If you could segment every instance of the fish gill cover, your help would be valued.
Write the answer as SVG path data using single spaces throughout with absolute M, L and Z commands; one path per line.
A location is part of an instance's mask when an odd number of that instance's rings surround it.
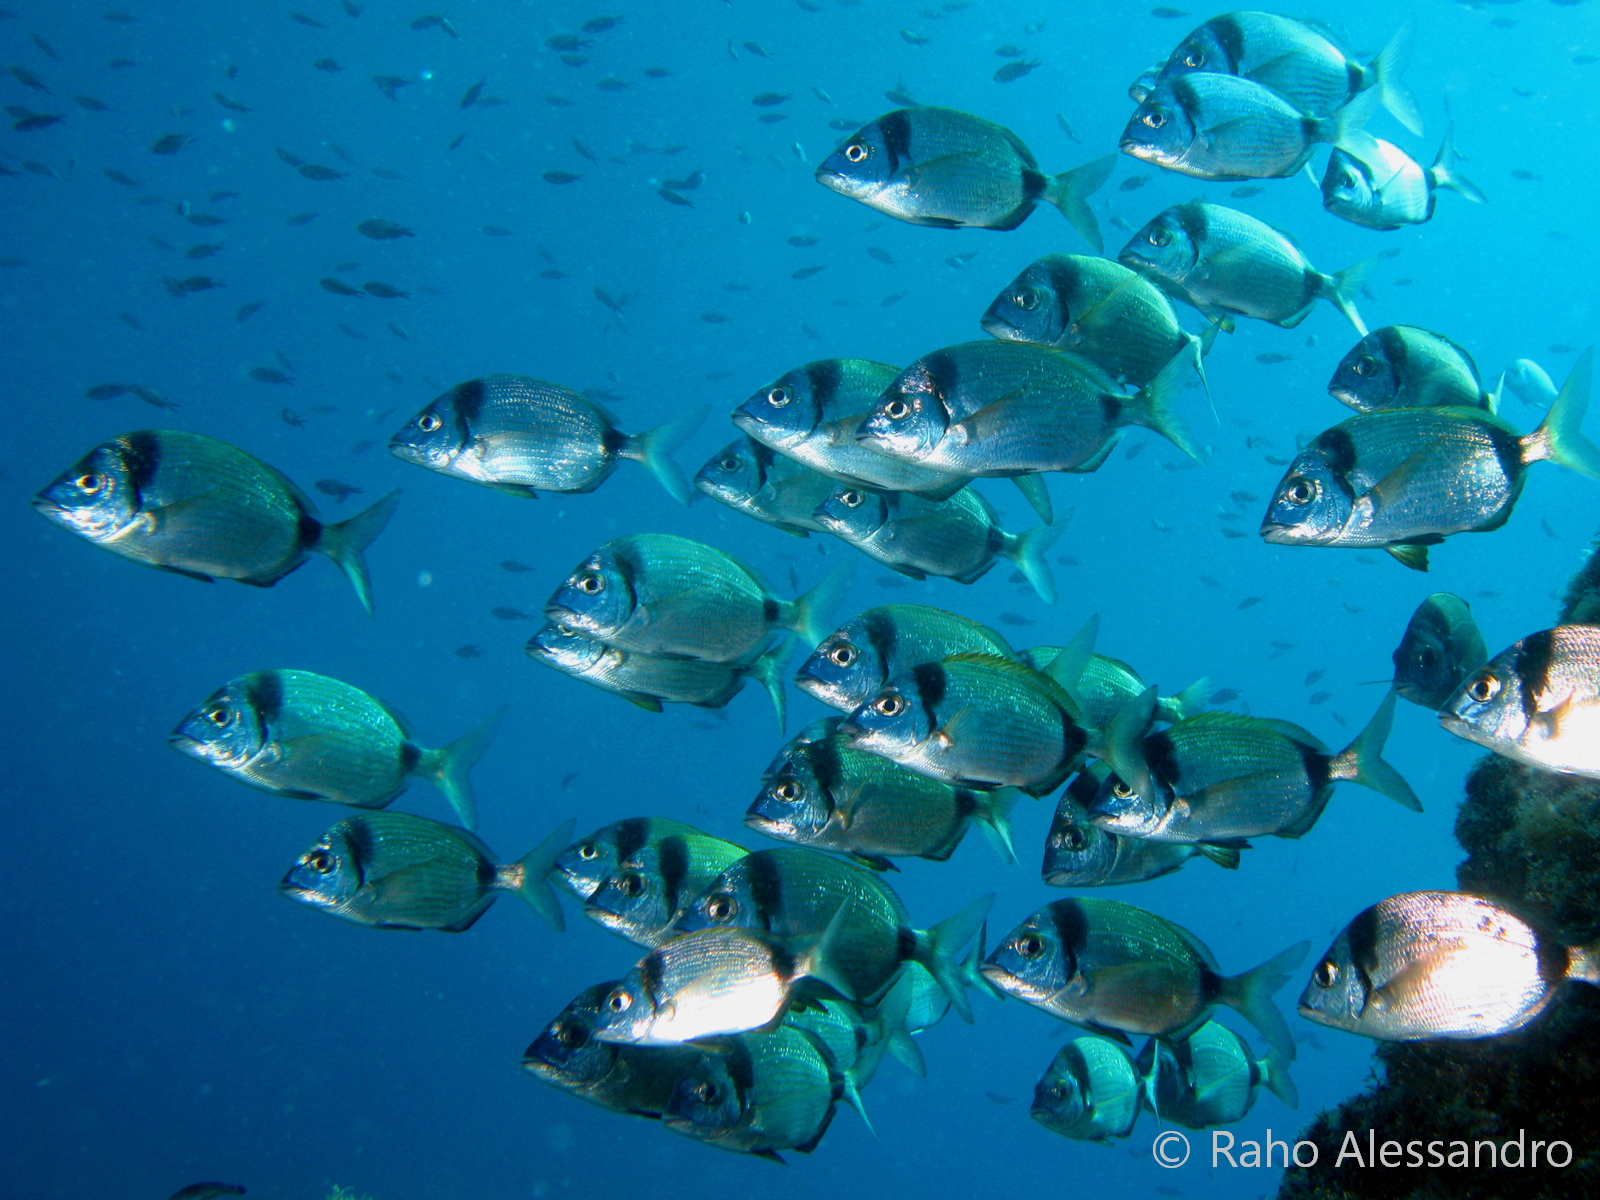
M 963 1198 L 1002 1186 L 1188 1196 L 1393 1194 L 1580 1194 L 1600 1148 L 1590 1064 L 1595 998 L 1590 634 L 1547 626 L 1552 592 L 1586 547 L 1599 456 L 1587 435 L 1594 168 L 1569 137 L 1594 121 L 1587 4 L 1343 8 L 1336 28 L 1270 13 L 927 0 L 690 5 L 292 0 L 284 5 L 0 4 L 0 293 L 11 400 L 0 466 L 8 573 L 4 1087 L 10 1190 L 24 1196 L 543 1197 L 582 1190 Z M 1350 1130 L 1364 1139 L 1565 1139 L 1571 1167 L 1378 1171 L 1335 1161 Z M 1214 1165 L 1211 1136 L 1293 1141 L 1311 1111 L 1315 1169 Z M 1504 937 L 1419 956 L 1418 913 L 1481 917 Z M 1561 622 L 1596 620 L 1591 558 Z M 1520 986 L 1510 1000 L 1470 990 L 1488 959 Z M 1170 1170 L 1162 1138 L 1188 1129 L 1194 1154 Z

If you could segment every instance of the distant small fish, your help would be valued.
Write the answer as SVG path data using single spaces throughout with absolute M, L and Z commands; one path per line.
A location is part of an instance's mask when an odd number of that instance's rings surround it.
M 730 318 L 723 314 L 713 311 L 708 311 L 700 313 L 700 319 L 707 324 L 726 324 L 730 322 Z
M 174 155 L 195 140 L 192 136 L 180 133 L 171 133 L 161 137 L 151 144 L 149 148 L 151 153 L 159 155 Z
M 991 1091 L 986 1091 L 984 1094 L 987 1099 L 998 1105 L 1008 1105 L 1013 1103 L 1013 1098 L 1001 1095 Z
M 1032 60 L 1020 59 L 1006 63 L 996 70 L 992 77 L 995 82 L 1002 83 L 1009 83 L 1022 78 L 1043 64 L 1039 60 Z
M 1239 699 L 1242 693 L 1238 689 L 1230 688 L 1223 688 L 1211 694 L 1211 702 L 1215 704 L 1227 704 Z
M 1530 170 L 1523 168 L 1513 169 L 1510 173 L 1512 178 L 1524 181 L 1542 181 L 1542 176 Z
M 362 493 L 362 488 L 329 478 L 319 480 L 314 483 L 316 490 L 335 499 L 335 503 L 342 503 L 351 496 Z
M 880 302 L 880 308 L 889 308 L 903 300 L 909 294 L 906 292 L 897 292 L 886 295 Z
M 1557 354 L 1566 354 L 1574 352 L 1576 347 L 1563 343 L 1553 343 L 1547 347 L 1549 352 Z
M 534 620 L 535 618 L 530 614 L 518 609 L 504 606 L 499 606 L 490 610 L 492 615 L 499 619 L 507 621 L 520 620 Z
M 885 265 L 892 267 L 898 266 L 898 262 L 890 252 L 880 247 L 870 246 L 866 248 L 868 256 Z
M 1066 136 L 1075 142 L 1079 142 L 1080 140 L 1071 126 L 1066 120 L 1063 115 L 1058 112 L 1056 115 L 1056 119 L 1058 126 Z
M 144 402 L 154 407 L 165 410 L 175 410 L 180 407 L 160 393 L 143 385 L 135 383 L 128 385 L 131 392 Z
M 136 188 L 142 186 L 139 181 L 116 169 L 106 169 L 101 173 L 109 180 L 124 186 Z
M 1130 192 L 1140 189 L 1150 182 L 1152 176 L 1144 175 L 1135 175 L 1123 179 L 1118 185 L 1119 191 Z
M 247 113 L 251 111 L 249 107 L 221 92 L 214 92 L 214 98 L 218 104 L 227 109 L 241 113 Z
M 1144 441 L 1138 441 L 1131 444 L 1125 452 L 1123 456 L 1126 461 L 1131 461 L 1140 455 L 1145 449 L 1149 443 Z
M 481 228 L 481 232 L 488 236 L 497 237 L 506 237 L 513 236 L 513 231 L 502 226 L 492 225 L 486 225 Z
M 786 102 L 792 98 L 792 93 L 764 92 L 752 97 L 752 104 L 758 107 L 772 107 Z
M 1220 532 L 1225 538 L 1234 539 L 1240 539 L 1247 536 L 1244 531 L 1233 528 L 1225 527 Z
M 342 71 L 341 65 L 331 58 L 324 57 L 316 60 L 312 63 L 313 68 L 329 73 L 338 73 Z
M 1265 365 L 1277 365 L 1291 360 L 1293 356 L 1289 354 L 1276 352 L 1267 352 L 1256 355 L 1256 361 Z
M 280 418 L 284 423 L 297 428 L 304 428 L 307 423 L 305 419 L 301 417 L 290 408 L 285 407 L 280 410 Z
M 423 31 L 433 28 L 438 28 L 452 38 L 459 39 L 459 33 L 447 17 L 439 14 L 425 14 L 411 21 L 409 27 L 416 31 Z
M 559 170 L 551 170 L 543 173 L 540 177 L 546 182 L 557 185 L 571 184 L 581 179 L 581 175 L 575 173 Z
M 689 198 L 670 188 L 664 187 L 658 187 L 657 194 L 660 198 L 674 205 L 684 207 L 695 207 L 693 203 Z
M 123 384 L 101 384 L 90 388 L 84 393 L 85 397 L 93 400 L 102 401 L 116 398 L 129 393 L 131 389 L 129 385 Z
M 482 652 L 476 645 L 468 644 L 457 648 L 453 653 L 458 657 L 465 659 L 470 659 L 482 657 Z
M 109 107 L 94 97 L 80 94 L 72 98 L 79 106 L 87 111 L 102 112 L 107 112 L 111 111 Z
M 189 223 L 198 227 L 207 228 L 214 227 L 226 223 L 226 219 L 207 213 L 190 213 L 186 219 Z
M 898 576 L 879 576 L 874 580 L 878 587 L 890 589 L 901 589 L 911 586 L 906 578 Z
M 385 299 L 405 299 L 410 297 L 410 293 L 400 290 L 380 281 L 367 281 L 363 286 L 363 291 L 372 296 Z
M 899 33 L 903 40 L 912 46 L 923 46 L 929 44 L 931 40 L 929 36 L 918 32 L 902 28 Z
M 200 243 L 192 246 L 185 252 L 184 257 L 190 260 L 201 260 L 215 256 L 224 247 L 220 244 L 206 243 Z
M 221 280 L 207 276 L 191 276 L 183 279 L 164 278 L 161 282 L 169 294 L 175 297 L 180 297 L 190 294 L 222 287 L 226 285 Z
M 1248 596 L 1239 602 L 1238 609 L 1242 611 L 1253 607 L 1262 602 L 1265 597 L 1255 596 Z
M 414 231 L 391 221 L 378 218 L 370 218 L 359 223 L 356 228 L 362 235 L 374 240 L 390 240 L 406 237 L 415 237 Z
M 398 101 L 398 91 L 412 81 L 401 77 L 382 75 L 373 75 L 372 81 L 386 97 L 392 101 Z
M 318 281 L 321 287 L 332 294 L 349 297 L 360 297 L 364 294 L 358 289 L 334 277 L 323 277 Z
M 609 75 L 596 81 L 594 86 L 599 90 L 609 92 L 619 92 L 631 86 L 629 82 L 613 75 Z
M 1009 612 L 1003 612 L 999 614 L 999 619 L 1002 624 L 1019 627 L 1031 626 L 1037 623 L 1032 619 L 1020 614 Z
M 244 322 L 261 310 L 266 305 L 262 300 L 243 304 L 236 312 L 235 318 L 237 322 Z
M 742 43 L 744 49 L 753 54 L 765 59 L 771 60 L 773 56 L 762 44 L 752 41 L 747 41 Z
M 322 29 L 327 29 L 330 27 L 319 20 L 305 13 L 297 11 L 291 11 L 289 14 L 290 18 L 299 23 L 306 26 Z
M 533 568 L 520 562 L 513 560 L 504 560 L 499 564 L 503 570 L 512 573 L 523 573 L 530 572 Z
M 1151 15 L 1163 19 L 1178 19 L 1191 15 L 1188 11 L 1168 6 L 1157 6 L 1151 10 Z
M 297 214 L 293 215 L 285 219 L 285 225 L 298 227 L 303 226 L 311 222 L 318 214 L 314 212 Z
M 1308 672 L 1304 680 L 1303 685 L 1308 687 L 1313 685 L 1325 676 L 1326 670 L 1318 668 Z
M 1060 565 L 1069 567 L 1073 567 L 1081 565 L 1080 560 L 1071 555 L 1062 555 L 1056 557 L 1055 562 Z
M 1311 706 L 1317 706 L 1322 704 L 1332 697 L 1332 693 L 1327 691 L 1319 691 L 1312 694 L 1308 699 L 1307 703 Z
M 1262 193 L 1266 189 L 1259 185 L 1247 184 L 1235 188 L 1230 191 L 1230 195 L 1234 198 L 1243 199 L 1249 198 Z
M 18 65 L 9 66 L 9 73 L 20 83 L 33 90 L 48 94 L 50 90 L 46 84 L 33 72 L 25 67 Z
M 402 340 L 411 340 L 409 333 L 402 327 L 390 321 L 386 326 L 393 335 Z
M 1547 536 L 1553 539 L 1558 538 L 1559 535 L 1547 518 L 1541 518 L 1541 527 Z
M 591 34 L 596 34 L 608 31 L 614 28 L 622 22 L 623 18 L 609 15 L 602 15 L 588 20 L 580 27 L 583 32 Z
M 460 100 L 458 107 L 464 109 L 471 107 L 479 100 L 486 84 L 486 78 L 481 78 L 469 87 Z
M 276 385 L 292 385 L 293 379 L 280 370 L 269 367 L 255 367 L 248 372 L 249 377 L 259 382 Z

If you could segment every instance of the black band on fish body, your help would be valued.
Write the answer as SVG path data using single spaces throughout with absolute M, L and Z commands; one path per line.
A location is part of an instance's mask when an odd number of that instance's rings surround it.
M 1306 779 L 1313 794 L 1331 785 L 1330 772 L 1331 756 L 1318 751 L 1315 747 L 1297 741 L 1293 743 L 1299 753 Z
M 941 663 L 928 663 L 913 667 L 912 674 L 918 693 L 917 698 L 923 710 L 929 729 L 937 729 L 941 723 L 936 711 L 946 692 L 948 679 Z
M 1363 1005 L 1374 989 L 1371 971 L 1377 966 L 1377 944 L 1379 933 L 1378 906 L 1372 906 L 1362 911 L 1347 927 L 1346 934 L 1352 968 L 1357 972 L 1363 991 Z
M 658 869 L 665 894 L 665 905 L 668 915 L 676 913 L 683 898 L 681 893 L 689 871 L 689 851 L 686 839 L 680 835 L 670 835 L 662 840 L 658 850 Z
M 786 982 L 792 981 L 796 976 L 797 961 L 794 955 L 781 943 L 775 941 L 768 943 L 770 959 L 774 972 L 778 978 Z
M 904 962 L 912 961 L 917 953 L 918 941 L 915 931 L 907 926 L 902 925 L 897 927 L 896 934 L 896 953 L 899 961 Z
M 659 1008 L 662 1000 L 662 959 L 659 951 L 652 951 L 639 961 L 637 968 L 641 986 L 653 1009 Z
M 819 422 L 829 407 L 829 403 L 841 393 L 843 382 L 843 371 L 838 359 L 824 359 L 807 364 L 804 369 L 812 395 L 816 398 L 815 411 Z
M 616 860 L 619 864 L 629 861 L 648 843 L 651 822 L 651 818 L 631 818 L 618 822 L 614 828 Z
M 471 426 L 481 415 L 486 398 L 487 388 L 484 379 L 474 379 L 459 384 L 453 391 L 453 401 L 458 431 L 464 443 L 472 438 Z
M 909 165 L 911 158 L 911 129 L 909 117 L 905 110 L 896 110 L 879 119 L 878 125 L 883 141 L 884 151 L 888 161 L 886 174 L 891 177 L 898 175 L 903 163 Z
M 751 899 L 756 911 L 745 916 L 749 924 L 770 931 L 775 921 L 782 923 L 784 888 L 775 857 L 770 853 L 756 853 L 741 860 L 749 883 Z
M 1228 61 L 1228 74 L 1238 74 L 1243 57 L 1243 31 L 1238 22 L 1228 14 L 1210 23 L 1210 27 L 1217 40 L 1218 47 L 1226 54 Z
M 1335 426 L 1316 437 L 1314 445 L 1319 449 L 1331 475 L 1347 484 L 1356 467 L 1356 450 L 1353 439 L 1343 426 Z
M 370 829 L 366 821 L 360 818 L 353 818 L 342 823 L 342 835 L 351 857 L 351 863 L 357 874 L 357 892 L 365 885 L 367 864 L 372 861 L 375 845 Z
M 119 438 L 121 463 L 127 479 L 133 499 L 132 510 L 136 512 L 145 512 L 145 494 L 152 484 L 161 460 L 161 451 L 159 439 L 153 431 L 136 431 Z
M 764 597 L 762 602 L 763 608 L 763 619 L 769 626 L 775 624 L 781 615 L 781 607 L 777 598 L 769 595 Z
M 601 446 L 606 459 L 614 459 L 626 445 L 629 439 L 622 431 L 607 421 L 606 426 L 601 436 Z
M 830 815 L 836 808 L 835 795 L 841 790 L 842 778 L 842 762 L 839 754 L 837 740 L 832 735 L 809 744 L 804 751 L 811 768 L 814 779 Z
M 400 764 L 405 773 L 413 773 L 421 761 L 422 751 L 420 747 L 410 740 L 402 741 L 400 749 Z
M 264 745 L 272 740 L 271 730 L 281 715 L 284 700 L 282 678 L 276 671 L 262 671 L 249 676 L 245 688 L 245 699 L 254 714 L 260 739 Z
M 1161 730 L 1148 735 L 1140 744 L 1140 749 L 1152 779 L 1160 785 L 1176 792 L 1182 780 L 1174 742 L 1167 730 Z M 1155 803 L 1157 797 L 1146 797 L 1147 802 Z
M 1538 697 L 1546 686 L 1555 649 L 1555 643 L 1551 630 L 1543 630 L 1524 638 L 1517 653 L 1514 666 L 1518 679 L 1524 713 L 1531 715 L 1540 712 Z
M 1199 254 L 1202 252 L 1208 235 L 1208 223 L 1204 202 L 1192 201 L 1171 208 L 1167 211 L 1175 217 L 1180 227 Z
M 975 793 L 966 789 L 957 789 L 954 794 L 955 805 L 958 816 L 964 818 L 972 816 L 978 809 L 978 801 Z
M 1088 943 L 1089 928 L 1087 916 L 1078 901 L 1069 899 L 1052 904 L 1047 907 L 1053 925 L 1060 954 L 1063 960 L 1063 977 L 1070 980 L 1078 971 L 1078 956 Z
M 485 893 L 491 891 L 495 886 L 498 880 L 498 870 L 495 864 L 481 855 L 476 855 L 475 878 L 480 890 Z
M 864 617 L 863 626 L 869 643 L 877 655 L 883 674 L 882 682 L 887 684 L 890 668 L 897 642 L 897 629 L 895 623 L 888 614 L 880 610 L 872 610 Z

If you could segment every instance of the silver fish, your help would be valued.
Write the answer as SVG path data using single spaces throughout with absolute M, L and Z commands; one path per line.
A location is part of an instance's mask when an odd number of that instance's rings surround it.
M 1253 1106 L 1258 1085 L 1263 1084 L 1290 1109 L 1298 1108 L 1298 1092 L 1288 1072 L 1288 1065 L 1274 1049 L 1259 1058 L 1239 1034 L 1213 1020 L 1180 1040 L 1152 1039 L 1140 1054 L 1136 1066 L 1143 1077 L 1149 1107 L 1162 1119 L 1197 1131 L 1242 1120 Z
M 809 532 L 828 532 L 825 526 L 812 514 L 837 485 L 837 481 L 777 452 L 746 435 L 722 449 L 706 461 L 693 480 L 695 488 L 729 507 L 782 530 L 805 538 Z
M 1031 1116 L 1046 1128 L 1070 1139 L 1103 1142 L 1129 1135 L 1142 1109 L 1144 1083 L 1126 1049 L 1102 1037 L 1090 1035 L 1076 1038 L 1060 1049 L 1035 1087 Z
M 1478 407 L 1493 411 L 1497 400 L 1483 390 L 1475 362 L 1467 351 L 1445 336 L 1413 325 L 1384 326 L 1364 336 L 1342 359 L 1328 385 L 1329 395 L 1359 412 L 1426 407 Z
M 1414 612 L 1392 657 L 1395 670 L 1393 685 L 1399 697 L 1437 712 L 1471 674 L 1487 660 L 1486 646 L 1466 601 L 1452 594 L 1440 592 L 1427 597 Z
M 1448 128 L 1432 166 L 1424 167 L 1391 143 L 1365 134 L 1346 136 L 1331 154 L 1321 185 L 1324 208 L 1334 215 L 1370 229 L 1391 230 L 1428 221 L 1433 215 L 1437 191 L 1449 190 L 1477 203 L 1487 202 L 1481 190 L 1458 170 L 1459 157 L 1453 145 L 1453 127 Z

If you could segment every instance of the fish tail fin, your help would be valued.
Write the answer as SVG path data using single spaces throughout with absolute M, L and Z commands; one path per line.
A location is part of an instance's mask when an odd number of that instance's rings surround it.
M 1007 994 L 996 986 L 983 974 L 982 969 L 986 954 L 987 926 L 986 920 L 980 927 L 977 939 L 974 943 L 972 949 L 962 961 L 959 976 L 962 985 L 968 990 L 991 997 L 1002 1002 L 1008 999 Z
M 1358 93 L 1330 117 L 1319 123 L 1319 135 L 1321 139 L 1336 145 L 1343 145 L 1362 131 L 1377 109 L 1382 98 L 1380 88 L 1375 88 Z
M 1048 552 L 1064 531 L 1064 525 L 1040 524 L 1019 535 L 1001 552 L 1014 563 L 1036 592 L 1047 604 L 1054 605 L 1057 599 L 1055 583 L 1047 557 Z
M 1108 155 L 1049 178 L 1044 197 L 1059 209 L 1073 227 L 1094 249 L 1097 254 L 1103 253 L 1104 245 L 1098 223 L 1086 200 L 1107 181 L 1117 162 L 1117 155 Z
M 1522 439 L 1524 463 L 1546 459 L 1594 479 L 1600 480 L 1600 449 L 1580 432 L 1591 392 L 1594 352 L 1591 346 L 1578 360 L 1539 427 Z
M 888 1054 L 919 1076 L 926 1077 L 926 1064 L 920 1048 L 912 1037 L 906 1025 L 914 993 L 913 978 L 906 970 L 902 969 L 898 979 L 879 1005 L 876 1017 L 880 1033 L 879 1042 L 869 1053 L 873 1053 L 872 1068 L 874 1073 L 884 1054 Z M 864 1085 L 870 1074 L 863 1079 L 858 1061 L 857 1076 L 859 1084 Z
M 363 552 L 382 531 L 394 513 L 401 492 L 397 488 L 362 512 L 342 522 L 323 526 L 315 548 L 333 560 L 348 578 L 369 615 L 373 612 L 370 578 Z
M 996 898 L 995 894 L 989 893 L 979 898 L 957 913 L 918 935 L 913 958 L 929 972 L 947 995 L 956 1011 L 970 1024 L 973 1020 L 972 1010 L 965 993 L 962 968 L 955 955 L 981 928 Z
M 1039 474 L 1029 474 L 1010 477 L 1013 483 L 1043 521 L 1048 524 L 1054 524 L 1053 505 L 1043 476 Z
M 1261 1033 L 1285 1063 L 1293 1061 L 1295 1054 L 1293 1039 L 1286 1021 L 1273 999 L 1308 951 L 1309 942 L 1300 942 L 1266 962 L 1238 976 L 1224 977 L 1219 980 L 1218 1000 L 1233 1008 Z
M 853 904 L 847 899 L 839 907 L 823 932 L 805 953 L 798 972 L 831 987 L 847 1000 L 854 1001 L 858 999 L 853 986 L 837 961 L 840 945 Z
M 1023 793 L 1017 788 L 1007 786 L 990 792 L 977 794 L 977 807 L 974 818 L 996 852 L 1006 864 L 1015 864 L 1017 860 L 1014 846 L 1010 814 L 1018 799 Z
M 1153 685 L 1124 704 L 1091 742 L 1090 752 L 1105 762 L 1120 778 L 1136 787 L 1142 795 L 1152 795 L 1153 784 L 1141 745 L 1155 715 L 1159 690 Z
M 1190 342 L 1178 351 L 1151 381 L 1137 394 L 1138 402 L 1130 413 L 1135 423 L 1145 426 L 1164 437 L 1195 461 L 1204 461 L 1185 424 L 1173 409 L 1173 402 L 1183 387 L 1182 377 L 1200 360 L 1198 342 Z
M 807 648 L 816 647 L 834 628 L 829 622 L 830 614 L 844 598 L 850 584 L 853 572 L 849 566 L 839 566 L 812 589 L 799 597 L 793 602 L 786 627 L 793 631 Z
M 682 470 L 670 455 L 696 432 L 710 409 L 704 404 L 669 422 L 626 439 L 619 454 L 642 463 L 674 499 L 687 506 L 694 495 Z
M 1198 679 L 1167 702 L 1168 711 L 1174 719 L 1174 723 L 1187 719 L 1204 710 L 1210 700 L 1213 690 L 1210 677 L 1206 676 Z
M 780 638 L 774 645 L 762 653 L 749 668 L 749 676 L 757 680 L 769 695 L 775 709 L 780 728 L 780 735 L 784 732 L 786 721 L 786 696 L 783 684 L 783 669 L 788 658 L 789 644 L 786 639 Z
M 841 1073 L 840 1080 L 841 1097 L 855 1111 L 876 1140 L 877 1135 L 865 1107 L 860 1090 L 870 1078 L 870 1070 L 863 1079 L 862 1061 L 859 1057 L 857 1063 L 850 1069 Z
M 486 750 L 496 733 L 505 710 L 500 708 L 475 729 L 453 742 L 437 750 L 423 750 L 415 772 L 433 782 L 444 794 L 464 827 L 470 830 L 475 829 L 477 818 L 475 797 L 469 778 L 469 772 Z
M 1487 198 L 1480 188 L 1457 169 L 1461 158 L 1453 143 L 1454 126 L 1452 122 L 1447 128 L 1435 160 L 1429 170 L 1430 179 L 1435 188 L 1452 190 L 1470 200 L 1479 203 L 1487 203 Z
M 1422 804 L 1410 786 L 1380 755 L 1391 729 L 1397 694 L 1391 688 L 1367 725 L 1352 743 L 1329 763 L 1330 777 L 1358 783 L 1382 794 L 1411 810 L 1421 812 Z
M 1374 260 L 1366 259 L 1330 276 L 1322 276 L 1320 294 L 1338 309 L 1351 323 L 1362 337 L 1368 336 L 1368 330 L 1354 304 L 1354 296 L 1360 290 Z
M 1415 35 L 1415 23 L 1408 19 L 1399 28 L 1368 68 L 1376 77 L 1373 89 L 1379 96 L 1383 105 L 1405 127 L 1415 135 L 1421 136 L 1423 132 L 1423 121 L 1414 99 L 1401 78 L 1409 64 Z
M 1273 1094 L 1291 1110 L 1297 1110 L 1299 1101 L 1297 1088 L 1289 1073 L 1289 1061 L 1274 1047 L 1258 1064 L 1262 1080 L 1269 1091 Z
M 564 931 L 564 917 L 554 889 L 550 887 L 547 878 L 559 854 L 570 844 L 576 825 L 575 819 L 569 819 L 518 861 L 520 876 L 515 891 L 527 903 L 556 931 Z

